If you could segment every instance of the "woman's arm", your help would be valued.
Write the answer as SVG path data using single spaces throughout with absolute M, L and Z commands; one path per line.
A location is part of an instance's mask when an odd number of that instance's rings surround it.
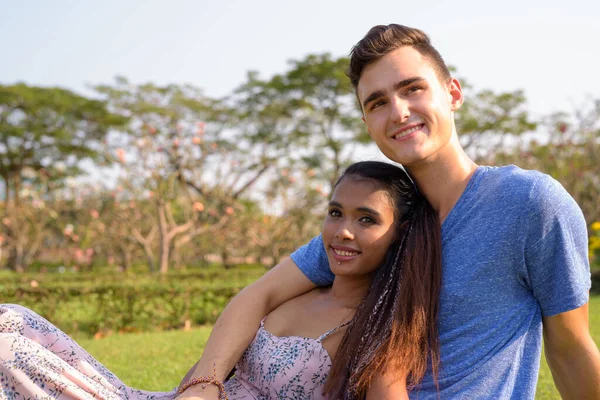
M 198 363 L 188 372 L 182 384 L 193 378 L 203 376 L 213 376 L 213 365 L 216 365 L 217 379 L 224 380 L 253 339 L 260 324 L 262 318 L 284 302 L 313 289 L 316 285 L 309 280 L 290 258 L 286 258 L 257 281 L 247 287 L 231 300 L 217 321 L 207 342 L 202 356 Z M 194 385 L 185 391 L 178 399 L 198 399 L 218 399 L 218 391 L 216 386 L 210 385 L 204 390 L 198 385 Z
M 386 374 L 377 376 L 367 391 L 366 400 L 380 400 L 384 399 L 405 400 L 409 399 L 406 384 L 406 377 L 395 377 L 390 374 Z

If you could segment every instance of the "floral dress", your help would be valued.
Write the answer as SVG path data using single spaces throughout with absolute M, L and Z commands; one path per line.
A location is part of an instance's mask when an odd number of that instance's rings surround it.
M 176 390 L 169 392 L 153 392 L 134 389 L 127 386 L 67 335 L 45 319 L 29 309 L 16 305 L 0 305 L 0 399 L 104 399 L 108 400 L 127 399 L 174 399 Z
M 111 400 L 122 399 L 153 400 L 172 399 L 176 397 L 176 391 L 156 392 L 134 389 L 126 385 L 68 336 L 35 312 L 18 305 L 0 305 L 0 399 L 102 399 Z M 316 339 L 297 337 L 277 337 L 264 330 L 264 318 L 254 339 L 236 366 L 236 375 L 224 384 L 230 400 L 255 399 L 323 399 L 322 390 L 331 366 L 331 359 L 321 344 L 324 339 L 347 323 L 335 328 Z
M 260 400 L 277 399 L 303 400 L 308 399 L 324 399 L 322 391 L 332 364 L 329 355 L 322 345 L 324 339 L 348 323 L 343 324 L 327 332 L 316 339 L 295 336 L 277 337 L 264 329 L 264 318 L 255 337 L 236 366 L 236 376 L 225 383 L 226 391 L 230 399 L 256 399 Z

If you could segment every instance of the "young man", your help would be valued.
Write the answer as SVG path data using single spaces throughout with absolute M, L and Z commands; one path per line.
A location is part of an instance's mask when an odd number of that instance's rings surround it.
M 514 167 L 479 167 L 464 153 L 455 130 L 454 115 L 464 101 L 460 83 L 450 75 L 442 59 L 422 31 L 398 25 L 375 26 L 353 49 L 349 74 L 363 110 L 363 119 L 372 138 L 386 157 L 404 165 L 442 220 L 443 280 L 439 319 L 441 366 L 438 389 L 430 374 L 410 395 L 425 399 L 450 398 L 479 399 L 534 399 L 543 338 L 547 358 L 557 387 L 564 399 L 600 399 L 600 355 L 588 329 L 588 294 L 590 287 L 586 225 L 579 207 L 560 185 L 547 175 Z M 262 317 L 281 303 L 318 285 L 328 285 L 332 280 L 321 238 L 317 237 L 238 295 L 225 310 L 216 325 L 193 376 L 210 375 L 214 363 L 221 378 L 231 369 L 252 339 Z M 216 399 L 216 388 L 191 387 L 180 398 Z M 394 398 L 394 385 L 390 383 L 386 398 Z

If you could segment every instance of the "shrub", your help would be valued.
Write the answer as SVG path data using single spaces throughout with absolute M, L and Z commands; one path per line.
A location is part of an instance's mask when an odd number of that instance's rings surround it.
M 70 274 L 63 276 L 56 274 L 18 276 L 13 279 L 4 279 L 0 285 L 2 303 L 17 303 L 32 309 L 46 318 L 70 335 L 80 334 L 90 336 L 98 333 L 176 329 L 184 326 L 187 320 L 193 324 L 212 324 L 226 305 L 242 288 L 263 274 L 265 268 L 255 268 L 243 269 L 221 270 L 175 274 L 164 279 L 151 275 L 140 277 L 127 277 L 117 274 L 94 275 L 90 274 Z

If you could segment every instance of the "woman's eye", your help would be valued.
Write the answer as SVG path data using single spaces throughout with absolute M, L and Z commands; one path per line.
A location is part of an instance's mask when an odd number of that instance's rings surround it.
M 337 218 L 341 216 L 341 212 L 339 210 L 335 209 L 332 209 L 328 211 L 328 215 L 333 218 Z
M 374 224 L 376 222 L 373 218 L 365 216 L 365 217 L 360 218 L 360 222 L 368 224 Z

